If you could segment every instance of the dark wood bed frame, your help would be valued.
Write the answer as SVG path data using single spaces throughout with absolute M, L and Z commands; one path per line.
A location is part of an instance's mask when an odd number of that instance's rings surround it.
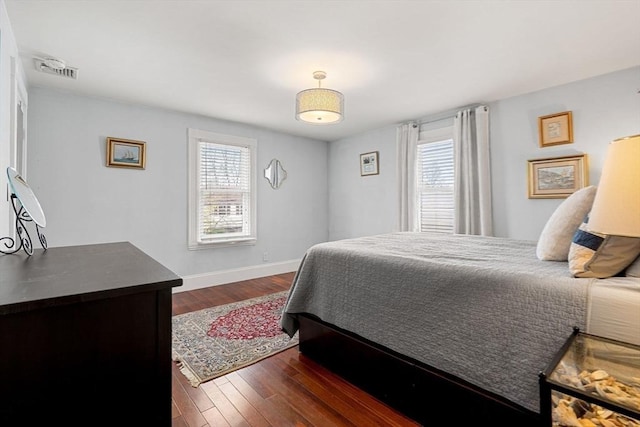
M 489 425 L 495 427 L 539 427 L 543 425 L 539 414 L 535 413 L 446 373 L 388 349 L 354 334 L 331 325 L 310 314 L 299 314 L 299 349 L 304 354 L 385 403 L 425 426 Z

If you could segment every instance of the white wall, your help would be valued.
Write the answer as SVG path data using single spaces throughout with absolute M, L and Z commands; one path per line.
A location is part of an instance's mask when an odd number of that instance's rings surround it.
M 494 232 L 496 236 L 530 240 L 536 240 L 549 217 L 563 199 L 527 199 L 527 160 L 586 152 L 590 165 L 590 183 L 597 184 L 608 142 L 614 139 L 640 133 L 640 67 L 625 70 L 490 103 L 490 118 Z M 391 126 L 329 143 L 330 240 L 395 231 L 397 222 L 396 133 L 396 126 Z M 567 110 L 573 111 L 574 143 L 544 148 L 538 146 L 538 117 Z M 375 177 L 360 177 L 357 164 L 359 152 L 381 150 L 380 166 L 382 175 Z
M 50 247 L 121 241 L 129 241 L 182 277 L 263 265 L 263 252 L 268 252 L 268 263 L 298 261 L 310 245 L 328 240 L 327 143 L 215 119 L 76 95 L 32 86 L 29 90 L 29 183 L 39 199 L 47 218 L 46 236 Z M 258 243 L 254 246 L 240 246 L 191 251 L 187 250 L 187 130 L 191 127 L 226 134 L 258 139 Z M 146 170 L 105 167 L 105 138 L 109 136 L 147 141 Z M 272 190 L 261 172 L 272 158 L 278 158 L 289 175 L 279 190 Z
M 59 246 L 128 240 L 182 276 L 206 275 L 212 272 L 254 269 L 263 265 L 263 252 L 269 252 L 269 263 L 297 261 L 308 247 L 319 242 L 395 231 L 397 225 L 396 126 L 388 126 L 329 143 L 301 138 L 231 122 L 81 96 L 40 88 L 29 88 L 29 182 L 40 199 L 48 219 L 46 234 L 51 246 Z M 590 156 L 590 182 L 597 185 L 607 144 L 615 138 L 640 133 L 640 66 L 598 77 L 490 103 L 494 228 L 497 236 L 535 240 L 561 199 L 527 199 L 527 160 L 583 152 Z M 272 190 L 263 178 L 259 178 L 258 209 L 258 245 L 194 251 L 186 250 L 187 185 L 186 176 L 186 130 L 190 127 L 259 139 L 258 162 L 262 170 L 274 156 L 281 160 L 289 176 L 280 190 Z M 105 168 L 105 140 L 107 136 L 144 140 L 148 143 L 148 158 L 146 171 Z M 538 148 L 537 117 L 565 110 L 573 111 L 575 144 Z M 361 177 L 359 170 L 359 155 L 370 151 L 379 151 L 380 174 Z
M 496 235 L 533 240 L 537 239 L 547 220 L 562 200 L 554 199 L 527 199 L 527 160 L 587 152 L 589 160 L 590 184 L 598 184 L 608 144 L 615 139 L 640 133 L 640 67 L 633 68 L 499 101 L 491 104 L 491 134 L 494 231 Z M 544 115 L 572 110 L 574 143 L 540 148 L 538 141 L 538 117 Z
M 6 9 L 4 0 L 0 0 L 0 237 L 10 236 L 10 216 L 11 206 L 6 197 L 6 189 L 8 184 L 6 172 L 6 168 L 11 165 L 10 152 L 10 144 L 14 137 L 12 130 L 12 110 L 15 106 L 15 91 L 18 84 L 26 81 L 19 56 L 17 46 Z
M 397 211 L 395 127 L 386 127 L 330 143 L 329 147 L 329 238 L 333 240 L 388 232 L 396 226 Z M 360 154 L 373 151 L 379 151 L 379 175 L 360 176 Z

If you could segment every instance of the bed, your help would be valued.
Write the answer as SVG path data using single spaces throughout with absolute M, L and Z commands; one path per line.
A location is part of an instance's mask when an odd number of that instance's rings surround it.
M 300 351 L 424 425 L 458 425 L 529 426 L 540 425 L 539 376 L 575 328 L 602 336 L 640 344 L 640 277 L 615 277 L 608 279 L 576 278 L 571 275 L 565 262 L 540 261 L 536 256 L 536 242 L 492 237 L 400 232 L 317 244 L 307 251 L 296 273 L 281 320 L 282 329 L 290 335 L 300 332 Z

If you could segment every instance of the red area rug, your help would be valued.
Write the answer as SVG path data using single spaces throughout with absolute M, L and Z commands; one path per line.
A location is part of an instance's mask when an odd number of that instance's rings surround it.
M 243 301 L 173 316 L 172 321 L 172 346 L 173 360 L 179 364 L 181 372 L 186 376 L 194 387 L 213 379 L 254 363 L 298 344 L 297 334 L 292 338 L 282 331 L 279 324 L 283 309 L 286 302 L 287 290 Z

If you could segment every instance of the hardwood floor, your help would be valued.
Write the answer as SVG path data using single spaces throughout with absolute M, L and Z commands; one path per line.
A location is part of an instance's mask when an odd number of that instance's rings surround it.
M 303 355 L 294 347 L 252 365 L 205 383 L 196 388 L 192 387 L 174 363 L 172 379 L 172 427 L 257 426 L 299 427 L 308 426 L 417 426 L 418 424 L 330 372 Z M 173 315 L 242 300 L 289 289 L 295 273 L 288 273 L 279 275 L 173 294 Z

